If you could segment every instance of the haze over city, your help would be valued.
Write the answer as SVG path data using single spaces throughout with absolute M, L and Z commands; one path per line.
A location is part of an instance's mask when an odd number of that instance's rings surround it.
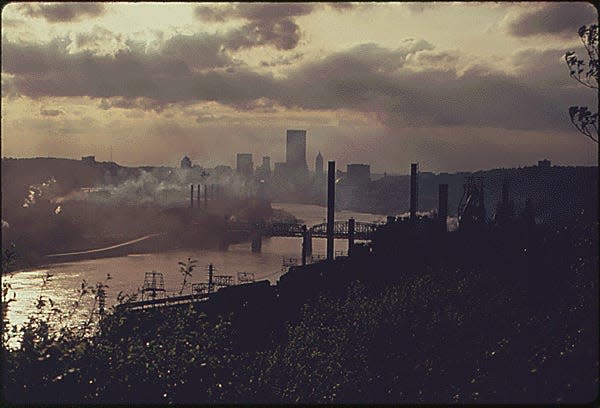
M 598 19 L 596 10 L 589 3 L 263 3 L 241 4 L 207 3 L 11 3 L 2 10 L 2 157 L 54 157 L 77 158 L 94 154 L 99 162 L 111 159 L 125 166 L 154 165 L 176 166 L 185 154 L 201 166 L 234 165 L 236 151 L 271 156 L 272 163 L 284 161 L 286 129 L 307 129 L 307 159 L 310 169 L 319 150 L 326 160 L 336 159 L 339 169 L 350 163 L 370 163 L 372 172 L 407 173 L 410 162 L 418 162 L 425 171 L 442 172 L 525 166 L 547 157 L 556 165 L 595 165 L 598 159 L 596 146 L 574 129 L 569 120 L 569 105 L 597 106 L 597 94 L 572 80 L 563 57 L 569 49 L 583 53 L 577 29 Z

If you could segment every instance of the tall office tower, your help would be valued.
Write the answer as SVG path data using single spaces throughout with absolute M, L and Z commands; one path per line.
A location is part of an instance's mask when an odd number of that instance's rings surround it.
M 308 173 L 308 169 L 306 161 L 306 130 L 287 130 L 286 157 L 286 168 L 290 176 L 295 177 L 307 177 Z
M 262 161 L 262 171 L 264 176 L 268 178 L 269 177 L 271 176 L 270 157 L 268 156 L 263 156 Z
M 249 177 L 253 175 L 253 167 L 252 154 L 248 153 L 238 153 L 237 158 L 236 169 L 238 173 Z
M 319 150 L 317 157 L 316 155 L 315 164 L 315 174 L 318 179 L 320 179 L 323 177 L 324 165 L 323 158 Z

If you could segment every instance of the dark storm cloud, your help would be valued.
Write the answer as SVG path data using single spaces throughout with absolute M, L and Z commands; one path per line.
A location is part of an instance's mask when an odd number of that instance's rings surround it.
M 312 3 L 248 3 L 244 4 L 233 4 L 219 7 L 199 6 L 195 8 L 195 16 L 201 20 L 209 22 L 222 22 L 233 19 L 243 19 L 253 21 L 274 21 L 286 18 L 295 17 L 312 13 L 317 5 Z
M 422 70 L 417 72 L 403 68 L 409 54 L 413 53 L 426 55 L 431 46 L 426 43 L 413 42 L 392 51 L 373 45 L 363 45 L 328 57 L 320 61 L 305 65 L 294 72 L 281 84 L 283 89 L 278 99 L 283 106 L 311 109 L 350 109 L 377 114 L 381 122 L 392 128 L 407 126 L 485 126 L 518 129 L 566 129 L 569 125 L 565 108 L 585 95 L 581 89 L 571 89 L 568 76 L 563 73 L 561 82 L 558 74 L 563 68 L 559 53 L 554 60 L 551 53 L 521 55 L 522 68 L 517 75 L 509 75 L 488 67 L 473 67 L 460 74 L 459 66 L 438 68 L 434 65 L 424 65 Z M 446 65 L 454 60 L 454 54 L 442 55 L 433 54 L 433 59 L 440 58 Z M 542 63 L 546 64 L 545 70 L 535 71 L 532 67 L 538 67 Z M 524 78 L 524 72 L 530 75 Z
M 294 18 L 310 14 L 320 7 L 329 6 L 340 11 L 348 10 L 353 7 L 351 3 L 335 3 L 327 4 L 305 3 L 247 3 L 243 4 L 233 4 L 219 7 L 201 6 L 196 7 L 194 11 L 196 18 L 206 22 L 222 22 L 239 19 L 247 21 L 241 27 L 232 30 L 221 37 L 225 47 L 232 50 L 236 50 L 264 46 L 272 46 L 280 50 L 288 50 L 293 49 L 298 45 L 301 35 L 301 30 Z
M 566 107 L 584 100 L 585 94 L 579 87 L 573 88 L 563 66 L 558 52 L 524 52 L 517 55 L 517 75 L 510 75 L 489 67 L 471 67 L 460 75 L 455 54 L 432 51 L 433 46 L 425 41 L 406 40 L 395 51 L 372 44 L 364 44 L 290 70 L 285 78 L 276 79 L 271 75 L 254 72 L 244 65 L 225 65 L 231 61 L 221 54 L 218 42 L 207 36 L 175 36 L 156 51 L 146 51 L 143 44 L 128 43 L 130 49 L 119 51 L 113 56 L 99 56 L 86 51 L 67 53 L 68 41 L 58 39 L 46 44 L 21 44 L 3 40 L 2 66 L 4 74 L 2 91 L 36 98 L 50 96 L 87 96 L 101 100 L 100 107 L 160 111 L 166 106 L 212 101 L 241 110 L 272 112 L 278 106 L 311 110 L 329 110 L 346 109 L 375 114 L 388 127 L 417 126 L 483 126 L 513 129 L 555 129 L 569 127 Z M 422 70 L 416 71 L 407 67 L 407 60 L 428 62 L 418 65 Z M 193 51 L 207 49 L 205 54 Z
M 220 67 L 226 67 L 233 63 L 232 59 L 225 52 L 221 39 L 217 36 L 202 34 L 196 34 L 192 35 L 175 35 L 167 40 L 162 47 L 161 53 L 169 57 L 183 61 L 189 67 L 195 69 L 200 69 Z
M 48 116 L 53 117 L 58 116 L 63 114 L 64 113 L 60 110 L 50 109 L 42 109 L 41 108 L 40 113 L 42 116 Z
M 297 53 L 289 57 L 280 56 L 270 61 L 261 61 L 260 66 L 263 67 L 270 67 L 290 65 L 294 63 L 302 58 L 304 54 L 302 53 Z
M 287 50 L 294 49 L 297 45 L 300 39 L 300 30 L 298 25 L 291 19 L 282 19 L 278 20 L 264 20 L 249 23 L 238 29 L 230 31 L 224 41 L 227 48 L 235 51 L 241 49 L 245 49 L 262 46 L 272 46 L 279 50 Z
M 511 35 L 522 37 L 547 34 L 562 36 L 575 36 L 579 27 L 582 25 L 597 21 L 598 17 L 597 11 L 590 3 L 578 2 L 558 2 L 554 3 L 539 3 L 534 10 L 525 12 L 509 23 L 508 29 Z
M 52 23 L 63 22 L 69 22 L 78 21 L 87 17 L 98 17 L 106 12 L 105 4 L 99 3 L 74 3 L 60 3 L 38 4 L 28 3 L 19 5 L 19 9 L 27 16 L 37 18 L 43 18 L 47 21 Z
M 308 3 L 250 3 L 246 4 L 234 4 L 217 8 L 206 6 L 200 6 L 195 9 L 195 15 L 198 19 L 209 22 L 222 22 L 233 19 L 242 19 L 247 21 L 240 28 L 234 29 L 225 34 L 222 38 L 223 43 L 226 48 L 233 50 L 245 49 L 262 46 L 271 46 L 281 50 L 288 50 L 296 47 L 300 38 L 300 28 L 293 19 L 298 16 L 309 14 L 314 10 L 315 5 Z

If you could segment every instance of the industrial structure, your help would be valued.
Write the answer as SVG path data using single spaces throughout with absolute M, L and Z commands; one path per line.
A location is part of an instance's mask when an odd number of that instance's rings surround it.
M 468 177 L 463 185 L 464 191 L 458 207 L 458 218 L 461 229 L 468 229 L 480 226 L 485 224 L 486 216 L 486 211 L 484 201 L 484 191 L 483 180 L 480 178 L 472 177 Z
M 234 275 L 216 275 L 214 265 L 208 265 L 208 281 L 192 284 L 192 295 L 165 297 L 161 273 L 146 272 L 142 300 L 125 306 L 133 310 L 187 304 L 191 304 L 209 313 L 223 313 L 227 311 L 242 311 L 247 314 L 248 308 L 288 309 L 303 304 L 309 294 L 315 294 L 322 290 L 336 291 L 345 288 L 344 284 L 353 280 L 393 280 L 405 273 L 414 273 L 441 259 L 452 260 L 456 251 L 466 245 L 487 245 L 481 236 L 491 231 L 482 227 L 486 225 L 483 184 L 483 179 L 469 178 L 465 180 L 463 194 L 458 211 L 460 226 L 459 231 L 447 232 L 449 184 L 438 184 L 438 209 L 429 216 L 418 214 L 419 173 L 417 163 L 411 163 L 410 190 L 410 215 L 406 217 L 388 216 L 385 223 L 371 223 L 359 222 L 352 218 L 345 221 L 335 220 L 336 182 L 335 161 L 329 161 L 327 175 L 327 215 L 325 223 L 309 226 L 297 223 L 231 222 L 227 226 L 238 231 L 247 231 L 254 252 L 260 251 L 262 236 L 279 236 L 302 237 L 300 258 L 283 258 L 284 273 L 279 279 L 275 288 L 266 280 L 256 281 L 254 274 L 238 271 L 236 280 Z M 509 183 L 505 180 L 496 217 L 498 222 L 505 215 L 514 219 L 508 189 Z M 313 255 L 312 238 L 326 238 L 326 258 L 321 260 Z M 337 238 L 347 239 L 348 247 L 347 255 L 335 250 L 333 240 Z M 399 259 L 403 259 L 396 269 L 383 267 Z M 529 202 L 523 214 L 531 214 L 533 210 Z M 380 269 L 386 270 L 387 276 L 378 275 Z M 520 224 L 530 229 L 532 216 L 527 224 Z
M 410 187 L 410 220 L 412 221 L 416 220 L 416 216 L 418 209 L 418 163 L 411 163 Z

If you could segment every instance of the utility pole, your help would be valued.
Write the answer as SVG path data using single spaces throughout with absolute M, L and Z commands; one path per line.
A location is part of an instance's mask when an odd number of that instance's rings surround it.
M 212 263 L 210 263 L 208 267 L 208 279 L 209 277 L 208 284 L 208 292 L 209 294 L 212 293 L 213 289 L 213 277 L 214 267 Z

